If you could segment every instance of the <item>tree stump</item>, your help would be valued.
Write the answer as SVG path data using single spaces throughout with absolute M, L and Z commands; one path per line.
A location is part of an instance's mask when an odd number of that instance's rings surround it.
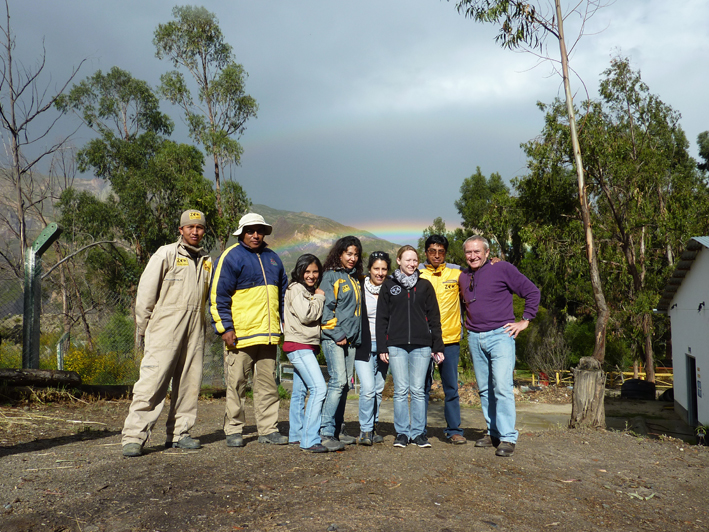
M 583 357 L 574 371 L 574 384 L 572 398 L 572 412 L 569 427 L 574 428 L 584 427 L 605 428 L 605 414 L 604 403 L 606 374 L 602 369 L 601 363 L 591 357 Z

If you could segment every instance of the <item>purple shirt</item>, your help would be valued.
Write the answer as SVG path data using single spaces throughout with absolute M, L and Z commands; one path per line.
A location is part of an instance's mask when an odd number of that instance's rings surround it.
M 488 261 L 473 274 L 469 267 L 463 270 L 459 279 L 460 294 L 466 309 L 465 318 L 465 328 L 475 332 L 485 332 L 494 330 L 515 321 L 513 309 L 513 293 L 525 299 L 524 319 L 531 320 L 536 316 L 540 300 L 540 290 L 512 264 L 502 261 L 493 265 Z

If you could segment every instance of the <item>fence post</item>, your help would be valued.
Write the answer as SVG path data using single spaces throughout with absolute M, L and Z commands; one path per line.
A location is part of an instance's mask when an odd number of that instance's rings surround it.
M 40 318 L 41 310 L 41 285 L 42 263 L 41 258 L 44 253 L 62 233 L 62 229 L 57 223 L 50 223 L 26 251 L 24 265 L 24 298 L 23 321 L 23 340 L 22 369 L 39 369 Z

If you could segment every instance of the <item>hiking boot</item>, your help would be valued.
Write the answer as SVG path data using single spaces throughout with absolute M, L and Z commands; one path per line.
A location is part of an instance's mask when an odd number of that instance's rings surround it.
M 316 453 L 326 453 L 329 451 L 328 450 L 324 445 L 320 444 L 316 444 L 308 448 L 302 448 L 300 449 L 307 452 Z
M 395 439 L 394 444 L 395 447 L 404 448 L 408 445 L 409 441 L 409 439 L 406 435 L 400 434 L 398 434 Z
M 277 431 L 269 434 L 265 436 L 258 436 L 258 443 L 267 443 L 277 445 L 284 445 L 288 444 L 288 437 L 281 434 Z
M 186 435 L 177 442 L 167 442 L 165 445 L 166 448 L 194 449 L 200 449 L 201 445 L 199 440 L 195 439 L 188 435 Z
M 142 445 L 138 443 L 129 443 L 122 446 L 122 452 L 123 456 L 128 457 L 136 457 L 142 455 Z
M 384 439 L 383 436 L 377 433 L 377 426 L 376 423 L 374 429 L 372 432 L 372 443 L 383 443 Z
M 372 437 L 372 433 L 370 432 L 362 432 L 359 437 L 357 441 L 358 445 L 370 446 L 373 444 Z
M 429 448 L 432 446 L 431 445 L 427 438 L 424 434 L 420 434 L 412 440 L 414 444 L 421 448 Z
M 351 436 L 347 434 L 345 429 L 345 425 L 343 423 L 340 433 L 338 437 L 338 440 L 345 445 L 348 445 L 356 443 L 357 439 L 356 437 Z
M 243 438 L 241 433 L 236 433 L 234 434 L 230 434 L 226 436 L 226 445 L 229 447 L 244 447 L 245 445 Z
M 344 444 L 332 436 L 321 436 L 322 444 L 329 452 L 339 451 L 344 449 Z
M 485 434 L 483 438 L 480 439 L 475 442 L 475 447 L 491 447 L 499 445 L 499 440 L 496 438 L 492 438 L 489 434 Z
M 449 442 L 454 445 L 460 445 L 465 444 L 467 443 L 467 439 L 463 436 L 459 434 L 455 434 L 448 438 Z
M 497 448 L 496 453 L 495 451 L 496 456 L 509 457 L 513 455 L 515 448 L 515 444 L 510 442 L 502 441 Z

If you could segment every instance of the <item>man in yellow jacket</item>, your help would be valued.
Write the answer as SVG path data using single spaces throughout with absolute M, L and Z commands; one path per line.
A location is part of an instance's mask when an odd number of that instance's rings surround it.
M 199 246 L 206 230 L 205 215 L 197 210 L 188 210 L 182 214 L 179 228 L 180 236 L 178 242 L 160 247 L 150 259 L 139 281 L 135 310 L 138 337 L 144 337 L 144 355 L 141 363 L 139 380 L 134 385 L 132 402 L 123 428 L 122 447 L 123 456 L 141 456 L 143 447 L 162 410 L 169 387 L 172 382 L 171 399 L 166 428 L 167 436 L 166 446 L 188 449 L 201 448 L 200 442 L 188 435 L 195 422 L 198 398 L 201 384 L 205 333 L 205 308 L 212 263 L 207 253 Z
M 230 447 L 244 447 L 243 430 L 245 422 L 244 402 L 248 375 L 253 375 L 254 412 L 257 426 L 259 442 L 279 445 L 288 444 L 288 438 L 280 433 L 277 428 L 279 399 L 274 373 L 283 317 L 284 297 L 288 282 L 283 265 L 278 255 L 267 246 L 263 238 L 271 234 L 272 228 L 260 214 L 248 213 L 242 217 L 234 235 L 238 237 L 238 242 L 224 251 L 218 260 L 210 287 L 210 311 L 215 332 L 220 335 L 225 343 L 225 378 L 227 386 L 226 409 L 223 428 L 226 435 L 226 444 Z
M 430 235 L 425 242 L 426 261 L 420 268 L 420 277 L 430 281 L 435 290 L 440 312 L 444 350 L 444 361 L 438 365 L 445 397 L 444 412 L 447 426 L 444 432 L 449 442 L 453 444 L 465 444 L 467 441 L 460 426 L 461 420 L 458 386 L 458 369 L 460 350 L 462 308 L 460 302 L 458 281 L 461 271 L 457 265 L 445 263 L 449 243 L 446 237 L 441 235 Z M 430 392 L 433 367 L 432 361 L 425 388 L 427 404 Z

